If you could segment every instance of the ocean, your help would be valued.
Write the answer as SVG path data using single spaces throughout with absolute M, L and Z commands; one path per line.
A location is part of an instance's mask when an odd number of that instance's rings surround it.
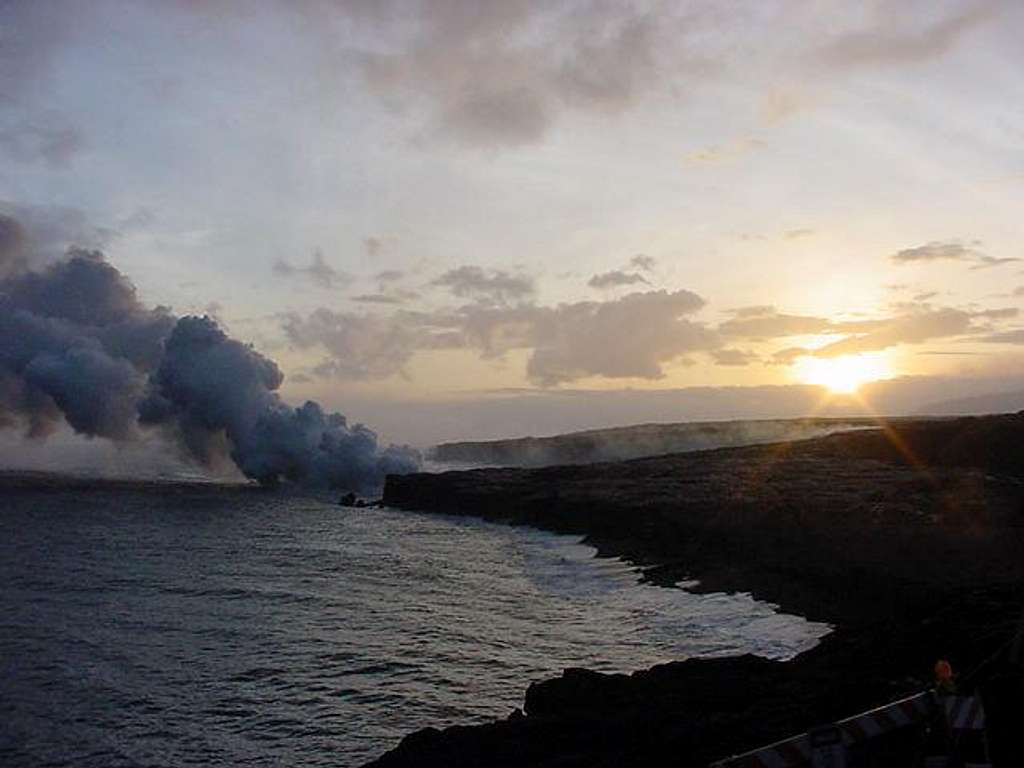
M 629 672 L 679 658 L 747 653 L 785 659 L 814 645 L 829 628 L 784 614 L 745 595 L 702 594 L 641 584 L 638 571 L 620 560 L 600 558 L 578 538 L 454 517 L 336 506 L 332 499 L 234 487 L 160 484 L 117 487 L 98 484 L 84 489 L 28 488 L 0 490 L 0 761 L 2 766 L 357 766 L 381 754 L 414 729 L 501 719 L 521 705 L 527 685 L 573 666 Z

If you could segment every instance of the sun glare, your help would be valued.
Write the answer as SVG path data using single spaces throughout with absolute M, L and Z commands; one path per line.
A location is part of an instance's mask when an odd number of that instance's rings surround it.
M 889 374 L 888 367 L 884 359 L 877 355 L 862 354 L 829 358 L 807 357 L 801 358 L 797 364 L 797 376 L 805 383 L 823 386 L 835 394 L 854 394 L 863 384 L 887 378 Z

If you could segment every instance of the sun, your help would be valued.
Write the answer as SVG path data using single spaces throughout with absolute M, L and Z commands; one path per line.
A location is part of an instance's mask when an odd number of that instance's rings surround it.
M 804 357 L 797 362 L 797 375 L 802 382 L 826 387 L 830 392 L 837 394 L 855 394 L 863 384 L 887 378 L 890 374 L 886 361 L 880 355 L 872 354 L 857 354 L 832 358 Z

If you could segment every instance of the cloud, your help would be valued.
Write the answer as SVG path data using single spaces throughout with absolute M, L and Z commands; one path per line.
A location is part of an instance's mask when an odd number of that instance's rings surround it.
M 34 123 L 22 122 L 0 130 L 0 150 L 18 162 L 31 162 L 42 161 L 54 168 L 66 168 L 74 156 L 84 147 L 84 139 L 78 130 L 68 125 L 40 125 Z
M 749 306 L 739 307 L 727 311 L 735 317 L 742 318 L 759 317 L 778 314 L 775 305 L 747 305 Z
M 620 270 L 614 270 L 607 272 L 594 275 L 587 283 L 590 287 L 603 290 L 617 287 L 633 285 L 640 283 L 647 284 L 648 281 L 640 273 L 630 273 Z
M 646 271 L 652 271 L 656 264 L 656 258 L 642 254 L 638 254 L 630 259 L 629 264 L 630 267 Z
M 352 301 L 358 303 L 371 304 L 398 305 L 404 303 L 404 299 L 394 294 L 380 293 L 372 293 L 370 294 L 363 294 L 352 297 Z
M 283 277 L 305 276 L 315 284 L 328 289 L 334 289 L 342 282 L 347 280 L 348 276 L 329 265 L 325 260 L 321 251 L 317 250 L 314 254 L 311 263 L 305 267 L 296 267 L 285 261 L 280 259 L 274 262 L 273 267 L 274 273 Z
M 528 300 L 536 292 L 533 278 L 522 275 L 513 275 L 501 270 L 486 270 L 477 266 L 463 266 L 449 271 L 432 281 L 432 285 L 446 288 L 456 297 L 500 305 Z
M 306 318 L 291 314 L 284 319 L 283 328 L 290 342 L 300 349 L 321 349 L 328 355 L 315 371 L 322 376 L 359 379 L 382 378 L 401 373 L 416 351 L 431 349 L 461 349 L 478 352 L 484 358 L 497 358 L 516 348 L 530 351 L 525 375 L 539 385 L 550 386 L 592 376 L 611 378 L 662 378 L 663 366 L 692 352 L 710 351 L 722 346 L 716 332 L 686 317 L 700 309 L 705 301 L 692 292 L 682 290 L 635 293 L 610 301 L 569 303 L 550 307 L 521 304 L 472 303 L 454 310 L 426 312 L 401 311 L 387 317 L 317 309 Z
M 482 4 L 456 0 L 442 4 L 430 3 L 400 5 L 402 25 L 382 14 L 374 20 L 374 33 L 382 40 L 373 51 L 364 51 L 357 57 L 367 83 L 386 103 L 418 108 L 429 134 L 465 146 L 487 148 L 517 147 L 541 141 L 565 112 L 578 112 L 605 115 L 622 112 L 663 81 L 665 56 L 672 56 L 678 73 L 682 68 L 683 30 L 670 31 L 671 16 L 656 20 L 652 14 L 615 4 L 587 2 L 572 6 L 526 0 Z
M 1001 308 L 984 310 L 972 313 L 972 317 L 994 320 L 999 320 L 1008 319 L 1016 317 L 1020 314 L 1020 309 L 1009 307 L 1007 308 Z
M 0 213 L 0 278 L 24 269 L 26 265 L 25 242 L 26 235 L 22 227 L 15 218 Z
M 975 260 L 981 254 L 959 242 L 961 241 L 933 241 L 923 245 L 901 250 L 892 255 L 890 259 L 898 263 L 927 262 L 942 260 L 967 261 Z
M 933 241 L 923 245 L 898 251 L 889 258 L 897 263 L 928 262 L 945 260 L 954 261 L 973 262 L 969 269 L 973 271 L 991 268 L 1022 261 L 1020 258 L 1011 257 L 999 258 L 984 255 L 975 248 L 980 242 L 975 240 L 969 246 L 958 240 Z
M 384 244 L 380 238 L 374 237 L 366 237 L 363 242 L 364 248 L 366 255 L 372 258 L 376 258 L 383 252 Z
M 983 255 L 978 257 L 978 263 L 969 268 L 973 271 L 985 269 L 1022 261 L 1022 259 L 1013 257 L 997 258 Z
M 560 306 L 541 323 L 527 371 L 529 378 L 545 387 L 588 377 L 658 379 L 663 377 L 665 364 L 680 359 L 688 353 L 713 349 L 721 345 L 718 336 L 704 326 L 683 318 L 704 306 L 704 300 L 689 291 L 681 290 L 675 292 L 657 291 L 630 294 L 612 302 L 584 302 Z
M 773 353 L 771 358 L 772 364 L 779 365 L 783 365 L 787 366 L 792 364 L 797 359 L 807 355 L 812 354 L 812 350 L 801 347 L 788 347 Z
M 362 294 L 352 297 L 352 301 L 363 304 L 396 305 L 402 305 L 420 298 L 420 294 L 414 291 L 395 288 L 390 288 L 389 290 L 373 293 Z
M 74 246 L 90 250 L 102 249 L 120 236 L 119 230 L 92 225 L 84 212 L 76 208 L 26 205 L 0 200 L 0 277 L 15 270 L 44 266 L 63 258 L 69 248 Z
M 807 228 L 800 228 L 788 230 L 783 234 L 784 239 L 788 240 L 792 240 L 804 238 L 812 236 L 815 232 L 815 230 Z
M 817 50 L 817 58 L 832 66 L 845 68 L 913 63 L 937 58 L 950 51 L 967 34 L 979 25 L 995 15 L 998 2 L 972 2 L 971 7 L 930 24 L 922 25 L 918 14 L 906 14 L 903 21 L 884 4 L 879 6 L 876 23 L 870 27 L 841 35 Z
M 38 95 L 47 92 L 46 82 L 58 52 L 70 40 L 75 29 L 74 15 L 64 3 L 5 2 L 0 5 L 0 116 L 4 120 L 0 132 L 0 151 L 17 162 L 42 162 L 54 168 L 64 168 L 85 143 L 81 131 L 62 116 L 47 109 L 37 109 Z
M 440 130 L 468 145 L 486 147 L 503 145 L 513 147 L 535 143 L 544 136 L 552 119 L 550 108 L 542 95 L 523 86 L 517 87 L 499 88 L 493 87 L 487 90 L 466 94 L 449 105 L 441 117 L 442 123 Z
M 600 302 L 579 302 L 547 307 L 528 306 L 499 309 L 466 307 L 452 318 L 464 346 L 478 349 L 486 356 L 500 355 L 511 349 L 524 348 L 531 350 L 526 373 L 531 380 L 543 386 L 551 386 L 588 377 L 657 379 L 662 377 L 664 364 L 680 359 L 689 353 L 714 349 L 720 346 L 719 336 L 703 325 L 685 318 L 704 306 L 704 299 L 686 290 L 667 292 L 663 290 L 629 294 L 615 300 Z
M 952 308 L 934 308 L 929 304 L 907 303 L 899 306 L 903 313 L 892 317 L 836 322 L 820 318 L 779 314 L 771 307 L 756 307 L 738 311 L 751 313 L 722 324 L 717 328 L 722 334 L 763 340 L 810 334 L 843 334 L 842 338 L 814 349 L 792 346 L 775 352 L 771 359 L 774 364 L 788 365 L 801 356 L 831 357 L 877 351 L 904 344 L 916 344 L 935 339 L 974 334 L 985 329 L 972 324 L 972 320 L 979 319 L 998 321 L 1017 317 L 1020 311 L 1015 308 L 1000 308 L 970 312 Z
M 328 355 L 314 371 L 320 376 L 360 380 L 385 378 L 401 373 L 417 350 L 427 346 L 425 334 L 417 324 L 406 321 L 403 316 L 388 317 L 335 311 L 320 307 L 304 318 L 294 313 L 285 316 L 282 325 L 289 342 L 299 349 L 322 349 Z
M 835 327 L 832 321 L 822 317 L 785 314 L 777 312 L 774 307 L 767 306 L 748 307 L 737 310 L 737 316 L 719 325 L 718 330 L 722 335 L 750 339 L 765 339 L 834 332 Z
M 732 348 L 725 348 L 727 349 L 713 350 L 709 353 L 716 364 L 722 366 L 745 366 L 757 361 L 759 356 L 750 352 Z
M 58 3 L 6 2 L 0 4 L 0 28 L 3 32 L 3 43 L 0 47 L 0 103 L 18 103 L 37 86 L 49 72 L 55 54 L 68 39 L 73 26 L 71 15 Z
M 868 333 L 852 335 L 814 350 L 814 355 L 820 357 L 833 357 L 841 355 L 883 350 L 897 345 L 919 343 L 933 339 L 960 335 L 971 331 L 971 313 L 949 308 L 918 312 L 874 323 L 877 327 Z
M 989 335 L 981 338 L 979 341 L 990 343 L 1003 344 L 1024 345 L 1024 329 L 1017 329 Z
M 391 283 L 401 281 L 404 277 L 404 272 L 397 270 L 384 270 L 377 273 L 373 278 L 382 284 Z
M 415 291 L 398 286 L 405 278 L 405 272 L 397 270 L 384 270 L 375 274 L 372 279 L 377 282 L 377 290 L 355 296 L 350 299 L 359 304 L 400 305 L 418 299 L 421 295 Z

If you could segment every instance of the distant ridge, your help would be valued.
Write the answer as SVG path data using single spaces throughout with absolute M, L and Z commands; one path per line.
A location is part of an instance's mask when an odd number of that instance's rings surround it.
M 527 437 L 507 440 L 452 442 L 437 445 L 428 455 L 428 459 L 443 465 L 533 467 L 563 464 L 581 464 L 629 459 L 718 448 L 807 439 L 842 431 L 877 427 L 877 421 L 871 418 L 855 417 L 689 422 L 663 424 L 655 423 L 575 432 L 543 438 Z
M 931 404 L 920 411 L 922 415 L 950 416 L 969 415 L 979 415 L 1005 413 L 1012 413 L 1024 410 L 1024 390 L 1018 390 L 946 400 Z

